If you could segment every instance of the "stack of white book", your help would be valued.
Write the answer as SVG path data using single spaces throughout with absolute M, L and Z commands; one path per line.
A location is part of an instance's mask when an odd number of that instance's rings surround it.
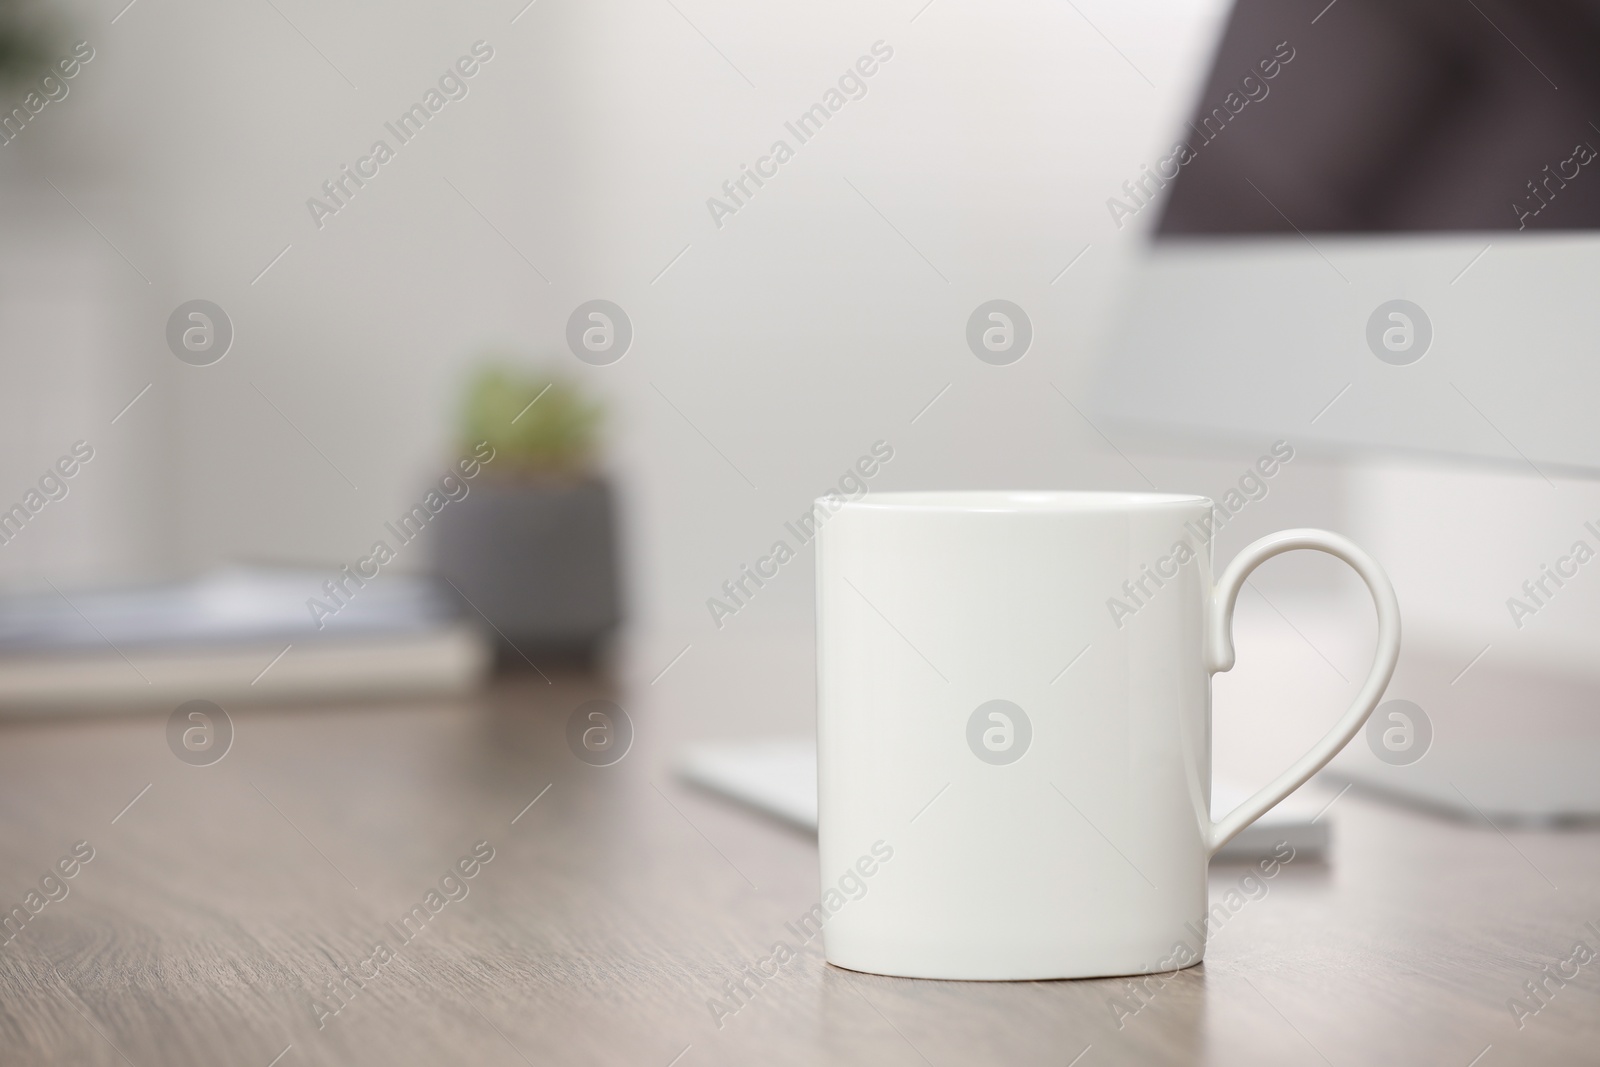
M 0 714 L 14 714 L 64 709 L 109 710 L 175 703 L 188 699 L 286 701 L 341 699 L 462 692 L 480 685 L 490 666 L 492 650 L 476 627 L 461 619 L 455 599 L 425 578 L 385 573 L 345 596 L 334 614 L 317 618 L 306 604 L 313 597 L 329 605 L 322 572 L 275 568 L 227 568 L 191 581 L 133 587 L 86 589 L 63 588 L 0 597 Z

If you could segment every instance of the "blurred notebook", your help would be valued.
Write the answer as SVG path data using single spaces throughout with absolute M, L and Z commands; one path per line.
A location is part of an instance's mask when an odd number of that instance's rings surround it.
M 817 824 L 817 764 L 814 738 L 796 737 L 732 744 L 706 744 L 689 748 L 679 756 L 678 773 L 686 781 L 797 827 L 814 832 Z M 1318 858 L 1326 851 L 1329 838 L 1329 815 L 1319 816 L 1320 804 L 1293 794 L 1222 848 L 1216 858 L 1221 861 L 1248 862 L 1271 855 L 1278 842 L 1287 842 L 1301 858 Z M 1213 783 L 1212 815 L 1225 813 L 1247 798 L 1251 791 L 1230 783 Z
M 486 675 L 490 650 L 477 630 L 459 618 L 456 602 L 422 577 L 385 573 L 356 589 L 319 627 L 306 601 L 314 597 L 331 607 L 339 604 L 322 589 L 327 572 L 273 568 L 228 568 L 190 581 L 132 587 L 57 590 L 0 597 L 0 713 L 13 714 L 68 708 L 110 710 L 201 698 L 216 700 L 300 700 L 456 692 L 474 687 Z

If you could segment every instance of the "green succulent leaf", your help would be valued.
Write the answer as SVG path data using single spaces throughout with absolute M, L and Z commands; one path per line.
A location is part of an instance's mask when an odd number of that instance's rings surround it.
M 600 404 L 587 398 L 571 381 L 557 374 L 538 371 L 499 361 L 485 366 L 476 373 L 468 386 L 461 424 L 464 443 L 470 446 L 486 440 L 497 450 L 496 469 L 511 473 L 566 476 L 584 473 L 592 463 L 603 410 Z

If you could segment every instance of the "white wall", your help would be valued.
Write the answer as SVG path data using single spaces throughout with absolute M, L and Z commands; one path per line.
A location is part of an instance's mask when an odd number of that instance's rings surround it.
M 133 413 L 153 436 L 134 447 L 105 500 L 124 524 L 148 530 L 112 566 L 189 570 L 236 557 L 328 561 L 354 554 L 452 458 L 451 417 L 465 366 L 489 345 L 542 356 L 611 399 L 612 469 L 627 491 L 633 617 L 650 632 L 714 635 L 703 600 L 878 438 L 897 450 L 875 486 L 1143 486 L 1141 479 L 1055 390 L 1078 396 L 1137 230 L 1112 228 L 1103 202 L 1175 125 L 1211 32 L 1212 0 L 1127 5 L 1026 3 L 996 8 L 957 3 L 753 5 L 627 0 L 598 4 L 354 4 L 141 3 L 121 13 L 79 4 L 75 32 L 98 50 L 65 99 L 18 142 L 38 163 L 6 180 L 18 196 L 55 197 L 40 179 L 49 172 L 137 268 L 131 269 L 73 214 L 49 223 L 99 251 L 130 299 L 98 356 L 97 406 L 154 383 Z M 426 129 L 319 231 L 305 203 L 480 38 L 496 54 Z M 757 156 L 879 39 L 894 56 L 746 207 L 718 229 L 705 201 Z M 624 305 L 638 332 L 632 351 L 610 368 L 582 366 L 563 349 L 564 322 L 577 303 L 601 295 Z M 238 331 L 232 352 L 212 368 L 185 367 L 165 350 L 163 325 L 174 305 L 196 296 L 222 304 Z M 1003 295 L 1026 308 L 1037 332 L 1032 352 L 1011 368 L 982 365 L 964 346 L 965 319 L 978 302 Z M 797 573 L 733 623 L 798 633 L 810 625 L 810 581 Z M 103 546 L 121 536 L 97 521 L 90 536 Z

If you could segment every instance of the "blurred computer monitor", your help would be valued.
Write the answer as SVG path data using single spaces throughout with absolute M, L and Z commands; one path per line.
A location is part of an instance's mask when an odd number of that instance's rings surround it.
M 1204 87 L 1167 153 L 1140 169 L 1106 204 L 1119 229 L 1147 212 L 1160 218 L 1096 383 L 1095 405 L 1110 420 L 1151 440 L 1260 448 L 1280 438 L 1326 452 L 1433 455 L 1550 481 L 1600 475 L 1600 438 L 1593 415 L 1600 392 L 1600 298 L 1600 4 L 1590 0 L 1341 0 L 1301 4 L 1236 0 Z M 1441 739 L 1425 763 L 1394 767 L 1352 744 L 1333 771 L 1394 797 L 1476 818 L 1562 823 L 1600 818 L 1600 779 L 1585 771 L 1600 754 L 1592 723 L 1600 689 L 1587 630 L 1565 652 L 1505 625 L 1465 641 L 1446 631 L 1451 610 L 1407 600 L 1407 648 L 1391 694 L 1432 707 Z M 1426 500 L 1402 501 L 1386 528 L 1448 554 L 1462 530 L 1430 528 Z M 1518 523 L 1517 553 L 1541 530 L 1530 514 L 1488 515 L 1505 494 L 1484 489 L 1472 525 Z M 1457 574 L 1482 572 L 1483 558 L 1462 547 Z
M 1600 471 L 1600 436 L 1592 429 L 1600 366 L 1594 355 L 1600 331 L 1600 125 L 1600 4 L 1589 0 L 1339 0 L 1324 6 L 1237 0 L 1206 83 L 1169 155 L 1154 159 L 1107 202 L 1118 226 L 1147 209 L 1161 215 L 1099 386 L 1099 407 L 1117 420 L 1178 435 L 1234 438 L 1252 446 L 1279 437 L 1352 449 L 1408 450 L 1590 477 Z

